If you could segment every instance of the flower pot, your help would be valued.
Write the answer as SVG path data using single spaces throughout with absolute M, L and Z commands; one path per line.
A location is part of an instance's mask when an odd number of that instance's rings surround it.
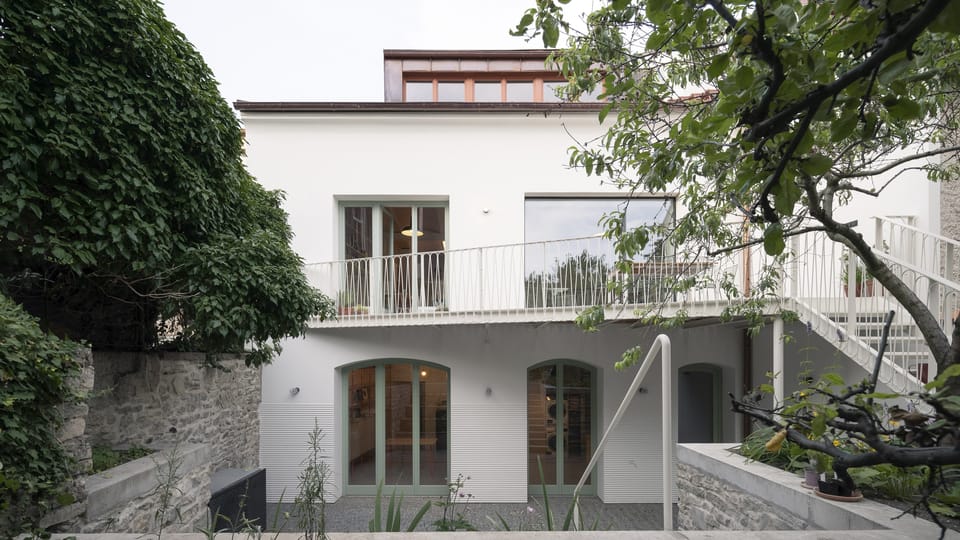
M 850 497 L 854 494 L 850 489 L 846 488 L 839 480 L 820 480 L 817 485 L 819 492 L 827 495 L 843 497 Z
M 804 487 L 811 489 L 817 489 L 820 477 L 820 476 L 816 468 L 806 468 L 804 471 L 804 479 L 803 483 Z
M 872 297 L 874 294 L 874 279 L 866 279 L 866 280 L 855 283 L 855 297 Z M 844 295 L 848 297 L 848 285 L 844 282 L 843 287 Z

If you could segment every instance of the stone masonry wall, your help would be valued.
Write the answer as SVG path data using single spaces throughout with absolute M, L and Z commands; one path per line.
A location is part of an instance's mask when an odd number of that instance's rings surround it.
M 681 530 L 805 530 L 810 525 L 803 519 L 748 493 L 735 488 L 712 475 L 685 463 L 678 463 L 679 518 L 677 527 Z
M 73 478 L 65 487 L 76 501 L 65 506 L 55 508 L 44 516 L 40 523 L 45 528 L 70 521 L 84 512 L 85 504 L 84 478 L 91 469 L 91 448 L 85 433 L 86 423 L 89 408 L 86 402 L 60 405 L 62 423 L 57 435 L 63 449 L 74 461 Z M 75 354 L 81 366 L 80 373 L 67 382 L 79 396 L 88 396 L 94 387 L 94 368 L 91 350 L 87 348 L 82 348 Z
M 203 367 L 204 355 L 199 353 L 131 353 L 95 352 L 93 357 L 96 374 L 93 397 L 86 423 L 87 436 L 93 445 L 167 447 L 177 440 L 183 443 L 206 443 L 211 445 L 213 470 L 224 468 L 247 468 L 257 466 L 259 457 L 259 424 L 258 409 L 261 392 L 260 369 L 246 367 L 240 358 L 224 358 L 221 363 L 226 369 Z
M 109 474 L 92 476 L 87 480 L 90 492 L 86 520 L 70 531 L 85 533 L 158 533 L 162 522 L 162 530 L 168 532 L 193 532 L 208 525 L 206 505 L 210 498 L 210 483 L 213 470 L 209 444 L 193 445 L 187 444 L 111 469 Z M 166 511 L 161 507 L 164 497 L 167 501 Z M 123 481 L 125 486 L 116 486 Z

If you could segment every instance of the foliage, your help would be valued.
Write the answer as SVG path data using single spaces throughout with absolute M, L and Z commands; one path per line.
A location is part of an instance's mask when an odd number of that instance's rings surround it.
M 381 480 L 377 488 L 374 505 L 374 515 L 368 524 L 369 532 L 403 532 L 401 523 L 403 496 L 401 492 L 399 499 L 396 498 L 397 494 L 395 486 L 391 493 L 387 510 L 386 521 L 382 522 L 382 495 L 383 481 Z M 413 532 L 419 524 L 428 510 L 432 507 L 433 501 L 427 501 L 414 516 L 406 528 L 406 532 Z
M 151 494 L 157 496 L 157 505 L 154 515 L 154 522 L 157 529 L 156 536 L 158 540 L 162 537 L 164 528 L 175 521 L 182 524 L 183 520 L 179 507 L 175 505 L 176 500 L 184 494 L 179 485 L 183 477 L 182 473 L 183 457 L 178 439 L 170 450 L 165 453 L 166 460 L 162 462 L 158 460 L 155 461 L 157 480 L 158 484 Z
M 634 193 L 678 193 L 678 206 L 687 209 L 668 230 L 657 232 L 683 255 L 719 254 L 761 244 L 769 255 L 784 254 L 786 237 L 821 230 L 853 251 L 882 286 L 909 310 L 942 368 L 954 363 L 958 357 L 928 307 L 887 266 L 852 225 L 834 220 L 834 211 L 855 196 L 879 196 L 904 170 L 919 170 L 935 181 L 950 178 L 956 168 L 957 84 L 960 79 L 960 7 L 946 0 L 827 0 L 809 3 L 798 0 L 707 0 L 703 2 L 672 2 L 665 0 L 612 0 L 597 3 L 579 27 L 568 22 L 564 0 L 540 0 L 523 14 L 514 34 L 542 38 L 545 47 L 555 47 L 564 31 L 570 37 L 552 58 L 568 80 L 567 97 L 602 89 L 599 119 L 610 127 L 599 142 L 579 142 L 570 150 L 570 164 Z M 612 227 L 606 232 L 622 246 L 617 256 L 628 260 L 643 249 L 645 235 Z
M 786 440 L 779 447 L 772 451 L 765 448 L 765 444 L 776 434 L 777 430 L 773 427 L 766 426 L 751 432 L 737 448 L 738 453 L 751 460 L 763 463 L 793 472 L 801 471 L 809 464 L 810 457 L 806 450 L 796 444 Z
M 873 495 L 891 499 L 912 502 L 916 502 L 918 494 L 923 491 L 928 473 L 928 468 L 922 466 L 902 468 L 886 464 L 879 464 L 874 467 L 851 469 L 850 473 L 859 488 L 868 496 Z
M 460 473 L 456 479 L 448 483 L 448 493 L 433 504 L 442 509 L 442 517 L 432 523 L 437 531 L 475 531 L 476 527 L 467 519 L 466 514 L 468 507 L 473 495 L 464 491 L 465 482 L 471 478 L 465 477 Z
M 75 356 L 77 345 L 45 333 L 40 328 L 36 319 L 26 314 L 15 302 L 0 294 L 0 525 L 6 533 L 30 532 L 36 526 L 42 514 L 56 504 L 68 504 L 73 497 L 63 491 L 63 482 L 70 476 L 72 465 L 59 443 L 57 433 L 62 421 L 59 406 L 80 401 L 69 381 L 80 373 L 80 366 Z
M 308 435 L 308 454 L 303 463 L 304 467 L 298 477 L 298 493 L 294 501 L 294 507 L 298 516 L 298 528 L 304 532 L 306 540 L 323 540 L 327 539 L 325 527 L 326 487 L 331 475 L 329 466 L 324 460 L 321 447 L 321 441 L 324 436 L 315 419 L 315 425 Z
M 0 287 L 34 314 L 42 314 L 44 325 L 60 334 L 88 340 L 95 348 L 147 348 L 172 340 L 178 347 L 211 352 L 242 352 L 249 343 L 254 351 L 247 362 L 258 365 L 269 360 L 280 338 L 302 334 L 308 317 L 331 315 L 331 303 L 307 284 L 299 259 L 289 248 L 291 233 L 281 208 L 282 194 L 261 188 L 242 166 L 243 142 L 237 119 L 221 97 L 209 68 L 153 0 L 115 0 L 74 3 L 42 0 L 4 3 L 0 17 L 0 156 Z
M 763 460 L 776 463 L 778 453 L 788 452 L 788 456 L 801 455 L 808 450 L 827 456 L 841 486 L 851 493 L 861 481 L 864 486 L 896 498 L 909 499 L 917 506 L 923 506 L 945 531 L 937 515 L 955 516 L 960 503 L 960 474 L 955 474 L 960 458 L 960 396 L 937 391 L 960 373 L 960 365 L 952 365 L 921 391 L 910 396 L 929 409 L 933 414 L 923 413 L 912 401 L 904 410 L 904 397 L 897 394 L 877 392 L 877 377 L 893 315 L 892 311 L 886 319 L 874 371 L 871 377 L 851 386 L 836 373 L 825 373 L 817 380 L 786 397 L 784 403 L 774 408 L 760 406 L 759 401 L 763 395 L 772 391 L 771 385 L 761 385 L 760 392 L 733 402 L 733 410 L 748 415 L 768 427 L 755 434 L 750 445 L 745 443 L 746 453 L 755 458 L 763 452 L 758 443 L 769 437 L 764 448 L 773 454 Z
M 127 449 L 116 450 L 106 446 L 93 445 L 92 450 L 92 467 L 90 473 L 95 474 L 128 462 L 150 455 L 155 451 L 150 449 L 141 447 L 134 447 Z

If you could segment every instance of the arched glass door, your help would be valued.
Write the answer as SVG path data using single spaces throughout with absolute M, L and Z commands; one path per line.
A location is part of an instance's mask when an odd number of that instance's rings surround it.
M 419 494 L 443 493 L 448 472 L 449 427 L 447 409 L 449 394 L 449 371 L 443 367 L 412 361 L 387 361 L 353 367 L 345 372 L 347 422 L 346 427 L 346 484 L 348 494 L 373 494 L 379 481 L 391 486 L 410 486 L 408 493 Z
M 538 486 L 543 482 L 551 493 L 571 493 L 584 471 L 593 453 L 595 416 L 595 371 L 588 366 L 568 361 L 553 361 L 528 369 L 528 483 L 532 486 Z M 586 493 L 592 489 L 592 474 L 586 483 Z M 540 473 L 541 466 L 543 473 L 542 480 Z

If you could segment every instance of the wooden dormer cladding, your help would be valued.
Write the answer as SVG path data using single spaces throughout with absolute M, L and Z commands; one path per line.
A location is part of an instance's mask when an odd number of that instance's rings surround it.
M 552 84 L 562 84 L 563 79 L 559 72 L 545 65 L 546 58 L 553 51 L 541 49 L 537 50 L 464 50 L 456 51 L 442 50 L 384 50 L 384 89 L 386 102 L 418 101 L 423 102 L 533 102 L 556 101 L 551 90 Z M 412 85 L 410 95 L 406 90 L 408 83 Z

